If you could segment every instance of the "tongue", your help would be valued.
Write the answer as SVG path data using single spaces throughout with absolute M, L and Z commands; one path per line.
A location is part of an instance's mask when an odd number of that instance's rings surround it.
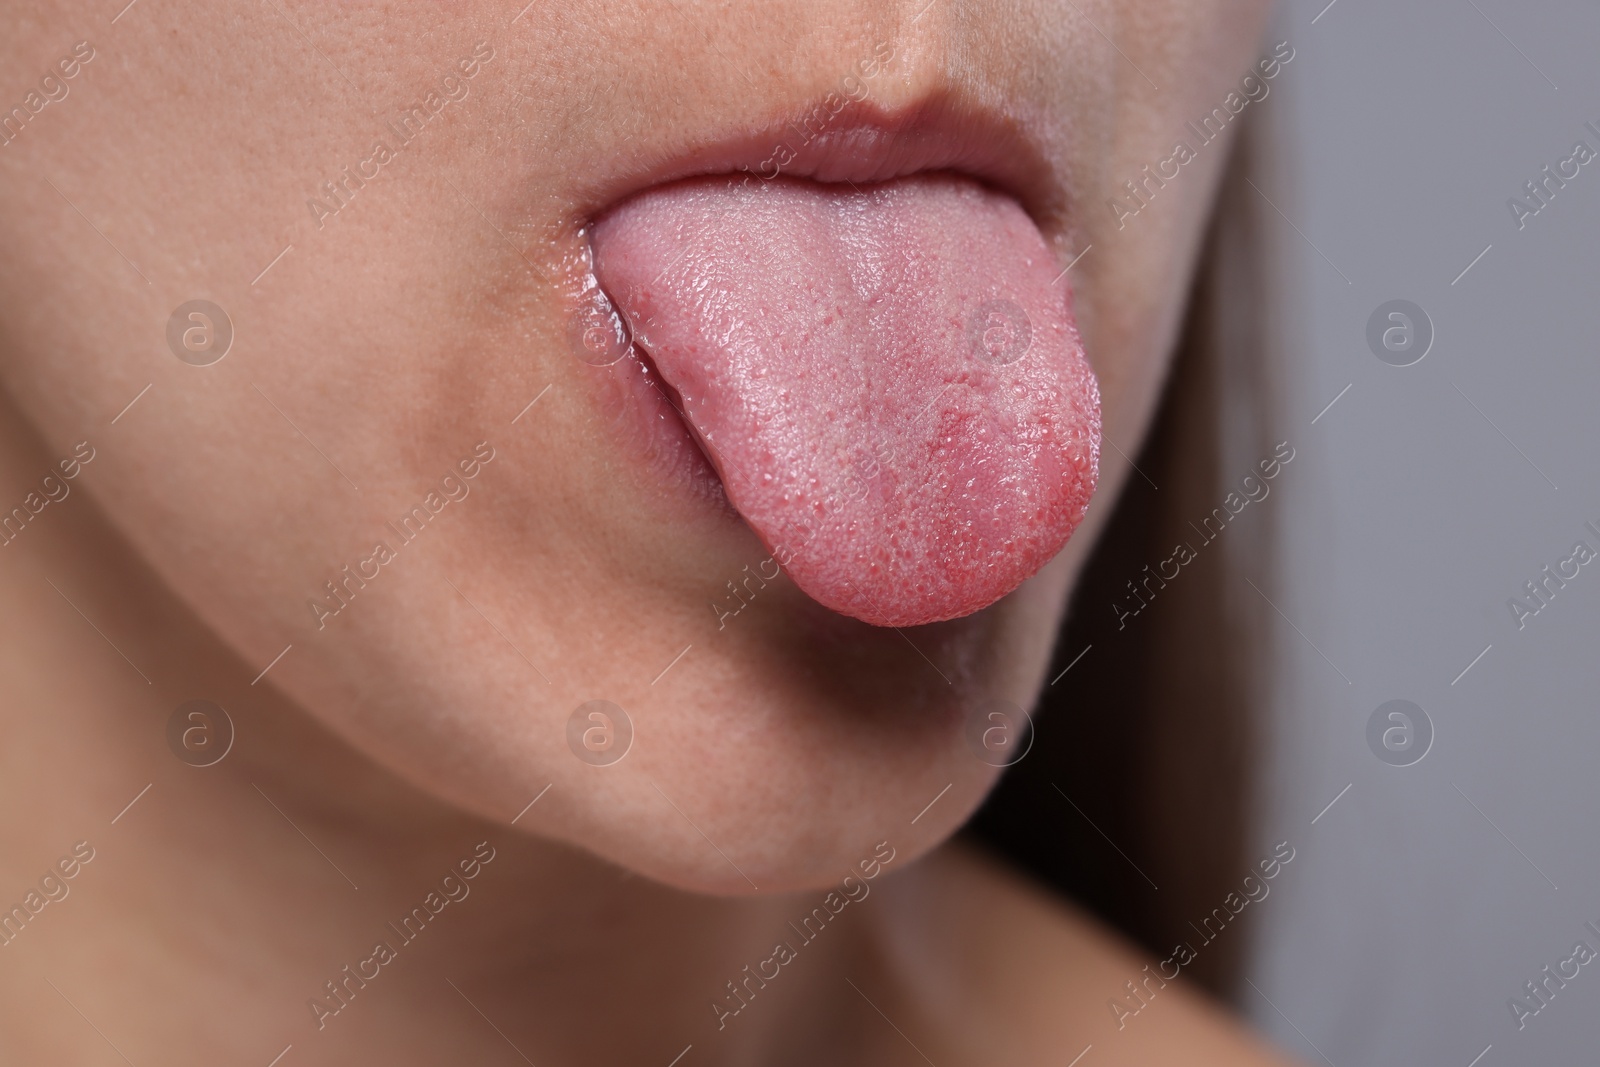
M 952 175 L 924 175 L 861 188 L 787 180 L 696 179 L 644 192 L 600 219 L 593 232 L 595 275 L 633 329 L 633 338 L 681 398 L 681 412 L 722 479 L 728 498 L 803 592 L 835 611 L 881 626 L 917 625 L 968 615 L 1009 593 L 1055 556 L 1080 520 L 1096 483 L 1100 433 L 1099 393 L 1074 324 L 1067 287 L 1041 234 L 1014 200 Z

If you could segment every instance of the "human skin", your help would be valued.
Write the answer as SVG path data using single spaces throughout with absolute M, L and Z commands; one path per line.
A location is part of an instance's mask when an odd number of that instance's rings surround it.
M 0 482 L 9 509 L 82 440 L 95 458 L 0 554 L 0 628 L 6 675 L 2 894 L 20 893 L 75 840 L 90 839 L 99 855 L 3 954 L 1 1050 L 20 1061 L 91 1062 L 110 1040 L 135 1062 L 268 1061 L 289 1043 L 301 1062 L 513 1062 L 512 1042 L 536 1061 L 667 1062 L 689 1043 L 699 1063 L 897 1060 L 909 1052 L 839 977 L 876 988 L 958 1063 L 981 1053 L 905 969 L 917 950 L 954 968 L 961 934 L 1061 941 L 1029 990 L 1086 989 L 1128 961 L 1080 920 L 1035 901 L 981 861 L 936 850 L 979 803 L 999 772 L 967 749 L 963 720 L 983 700 L 1034 701 L 1071 583 L 1120 485 L 1157 397 L 1225 146 L 1211 145 L 1122 229 L 1104 203 L 1146 164 L 1168 156 L 1185 119 L 1222 101 L 1256 57 L 1264 5 L 1256 0 L 955 3 L 546 4 L 328 7 L 278 2 L 235 8 L 145 0 L 120 14 L 76 5 L 13 5 L 1 48 L 8 108 L 84 39 L 95 54 L 0 153 Z M 648 176 L 690 166 L 707 143 L 744 151 L 820 100 L 881 41 L 895 58 L 870 84 L 870 113 L 893 123 L 941 109 L 970 110 L 1019 133 L 1013 188 L 1066 268 L 1079 327 L 1101 389 L 1106 440 L 1096 501 L 1063 553 L 1012 595 L 968 618 L 897 633 L 830 614 L 780 578 L 726 621 L 707 606 L 768 553 L 732 511 L 662 472 L 572 348 L 561 280 L 590 220 Z M 764 1007 L 719 1030 L 710 1001 L 881 841 L 896 855 L 874 892 Z M 306 1000 L 480 840 L 498 855 L 429 938 L 319 1030 Z M 307 604 L 483 441 L 495 456 L 399 556 L 321 623 Z M 368 155 L 385 122 L 488 43 L 466 89 L 335 213 L 308 208 L 323 184 Z M 1011 1015 L 1052 1055 L 1106 1017 L 1103 1000 L 1073 995 L 1071 1008 L 968 990 L 971 1020 Z M 202 770 L 174 759 L 164 733 L 173 707 L 197 697 L 226 706 L 238 735 L 224 762 Z M 175 359 L 165 332 L 174 307 L 197 298 L 226 308 L 235 336 L 226 358 L 202 368 Z M 593 698 L 626 708 L 636 733 L 626 759 L 595 768 L 568 749 L 567 718 Z M 1226 1032 L 1177 993 L 1167 1018 L 1106 1057 L 1154 1055 L 1169 1030 L 1242 1061 Z M 951 901 L 951 885 L 1009 906 L 1003 922 Z

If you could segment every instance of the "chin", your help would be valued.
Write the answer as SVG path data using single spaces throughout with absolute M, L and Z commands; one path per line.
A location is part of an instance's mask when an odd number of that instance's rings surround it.
M 1050 572 L 999 603 L 964 619 L 895 631 L 844 618 L 779 583 L 651 682 L 666 655 L 602 643 L 586 657 L 564 658 L 543 685 L 505 642 L 478 640 L 481 621 L 466 605 L 444 618 L 455 639 L 446 642 L 432 625 L 396 626 L 395 619 L 440 618 L 440 611 L 369 611 L 322 663 L 308 657 L 284 677 L 305 707 L 346 709 L 318 717 L 369 757 L 434 796 L 515 832 L 569 844 L 629 871 L 686 891 L 722 895 L 789 892 L 835 885 L 883 841 L 895 850 L 897 869 L 937 845 L 966 820 L 1002 772 L 971 748 L 971 717 L 994 699 L 1031 708 L 1047 662 L 1060 609 L 1062 578 Z M 619 593 L 616 604 L 590 607 L 596 618 L 569 618 L 579 630 L 596 633 L 669 626 L 671 598 L 662 599 L 662 618 Z M 581 755 L 568 722 L 594 699 L 622 709 L 626 721 L 583 720 L 602 743 L 622 738 L 622 754 Z M 352 678 L 367 682 L 358 699 L 346 699 Z M 649 657 L 649 670 L 618 668 Z

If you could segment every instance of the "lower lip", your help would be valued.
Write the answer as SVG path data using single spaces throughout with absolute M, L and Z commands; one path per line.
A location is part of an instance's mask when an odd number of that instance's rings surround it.
M 644 460 L 664 485 L 737 521 L 737 514 L 727 500 L 721 481 L 677 409 L 670 385 L 664 384 L 648 358 L 635 350 L 604 366 L 587 362 L 592 353 L 576 345 L 585 363 L 583 375 L 593 383 L 611 422 L 613 432 L 628 451 Z M 569 308 L 569 316 L 577 313 Z

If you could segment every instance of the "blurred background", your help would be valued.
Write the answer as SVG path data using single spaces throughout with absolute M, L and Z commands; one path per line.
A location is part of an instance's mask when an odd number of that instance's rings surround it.
M 1039 720 L 1037 742 L 968 831 L 1166 957 L 1179 939 L 1201 947 L 1191 972 L 1309 1063 L 1481 1066 L 1592 1062 L 1600 1027 L 1600 963 L 1570 962 L 1579 941 L 1600 953 L 1600 804 L 1600 558 L 1586 567 L 1580 541 L 1600 557 L 1600 171 L 1575 145 L 1600 153 L 1600 7 L 1571 1 L 1429 0 L 1407 4 L 1287 2 L 1267 43 L 1288 40 L 1296 53 L 1251 113 L 1179 364 L 1159 423 L 1090 576 L 1079 589 Z M 1280 441 L 1295 450 L 1263 500 L 1249 505 L 1136 617 L 1117 624 L 1129 580 L 1139 580 Z M 1282 841 L 1295 857 L 1212 943 L 1197 925 Z M 1208 396 L 1222 423 L 1199 423 Z

